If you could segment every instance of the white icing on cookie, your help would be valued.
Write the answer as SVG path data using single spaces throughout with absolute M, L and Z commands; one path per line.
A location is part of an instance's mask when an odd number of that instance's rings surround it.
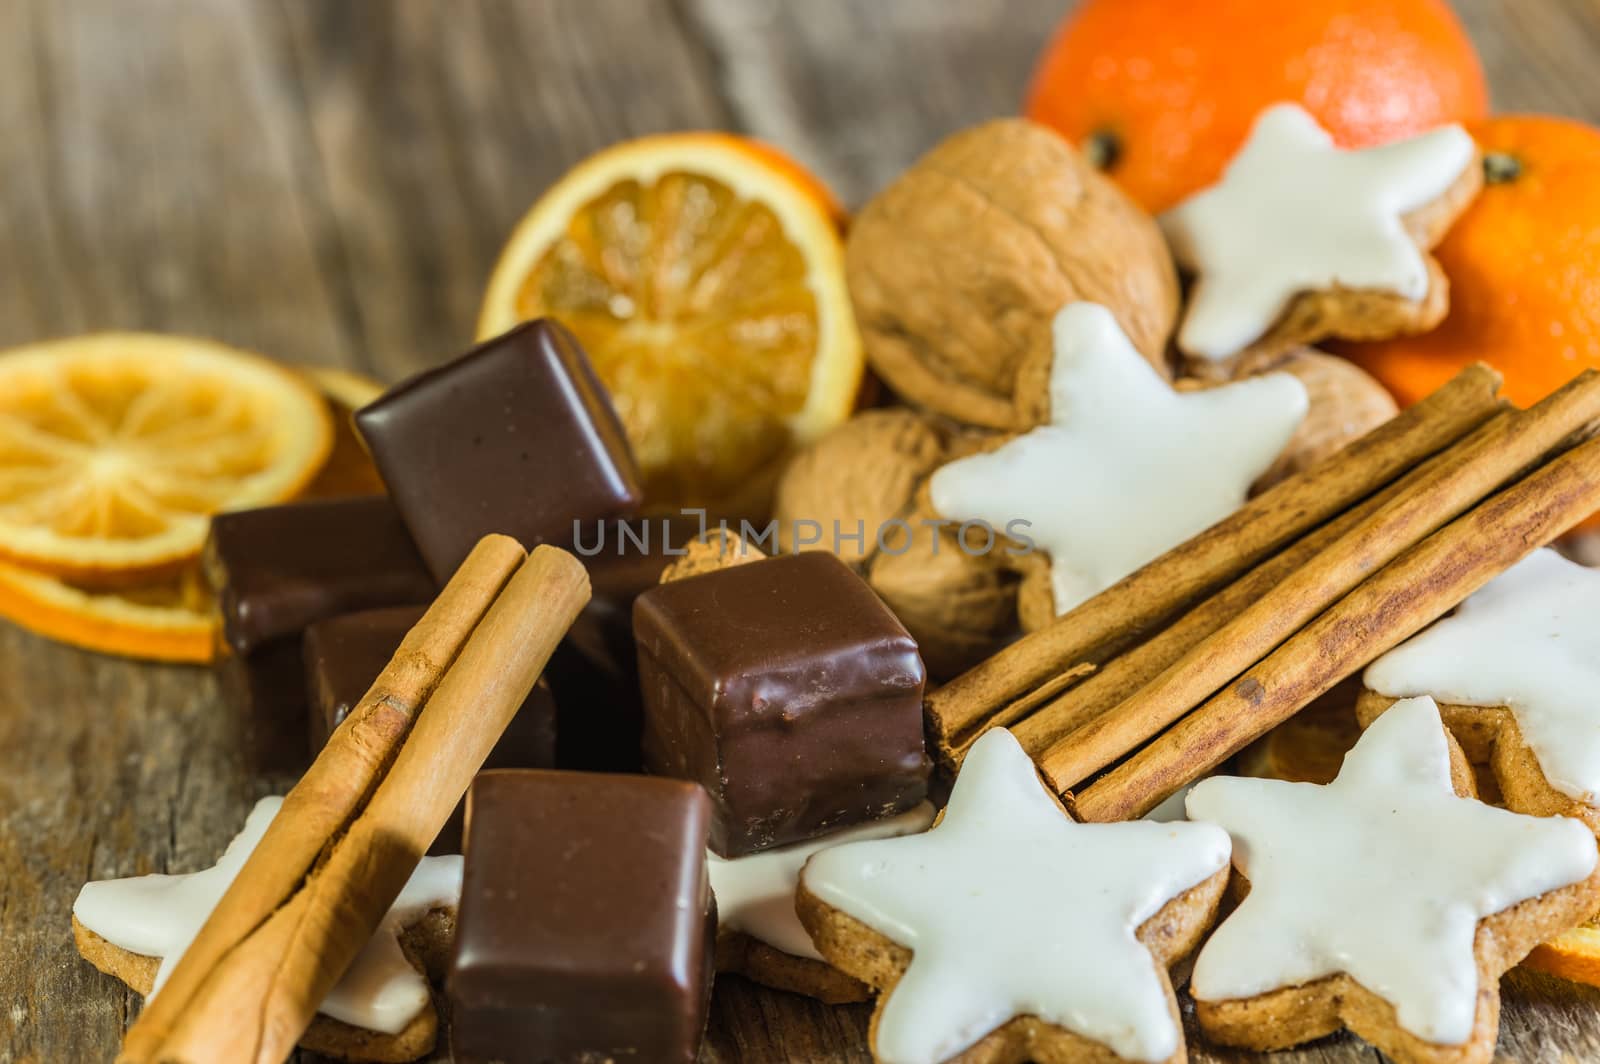
M 1066 305 L 1054 320 L 1054 359 L 1050 381 L 1051 421 L 991 452 L 958 460 L 939 469 L 931 480 L 931 502 L 941 516 L 956 521 L 981 520 L 1002 532 L 1015 519 L 1030 522 L 1024 533 L 1050 556 L 1056 612 L 1066 611 L 1234 511 L 1245 501 L 1252 482 L 1272 465 L 1303 419 L 1308 403 L 1303 385 L 1290 374 L 1274 374 L 1194 392 L 1175 392 L 1136 351 L 1106 307 L 1082 302 Z
M 1210 824 L 1077 824 L 1066 815 L 1039 780 L 1034 766 L 1010 732 L 997 728 L 985 734 L 969 751 L 940 824 L 924 834 L 831 847 L 813 857 L 802 872 L 804 885 L 817 897 L 913 952 L 911 964 L 884 1004 L 875 1028 L 874 1058 L 889 1064 L 933 1064 L 960 1053 L 1015 1016 L 1030 1014 L 1108 1046 L 1127 1060 L 1160 1061 L 1175 1053 L 1182 1037 L 1169 1008 L 1164 979 L 1148 950 L 1134 937 L 1138 927 L 1174 898 L 1227 866 L 1230 845 L 1224 832 Z
M 1296 104 L 1284 103 L 1266 109 L 1220 180 L 1159 218 L 1179 265 L 1198 276 L 1177 339 L 1187 354 L 1224 360 L 1263 337 L 1297 293 L 1337 287 L 1384 290 L 1418 302 L 1427 294 L 1430 278 L 1424 255 L 1404 228 L 1403 216 L 1442 196 L 1476 158 L 1474 140 L 1458 125 L 1445 126 L 1413 138 L 1363 150 L 1341 151 L 1311 115 Z
M 1597 863 L 1595 838 L 1578 820 L 1524 816 L 1454 795 L 1445 733 L 1432 698 L 1399 701 L 1370 727 L 1347 756 L 1337 778 L 1327 785 L 1248 778 L 1216 778 L 1197 784 L 1186 803 L 1190 817 L 1223 825 L 1234 839 L 1234 864 L 1250 883 L 1249 895 L 1202 946 L 1189 989 L 1197 999 L 1213 1001 L 1247 998 L 1344 972 L 1393 1005 L 1402 1028 L 1429 1042 L 1458 1046 L 1471 1037 L 1478 990 L 1474 940 L 1479 920 L 1525 900 L 1585 879 Z
M 1537 551 L 1487 584 L 1449 616 L 1377 660 L 1364 674 L 1366 687 L 1392 698 L 1428 694 L 1443 702 L 1479 706 L 1508 706 L 1549 783 L 1563 794 L 1589 805 L 1600 804 L 1600 571 L 1585 568 L 1547 549 Z
M 215 866 L 202 872 L 176 875 L 151 875 L 86 883 L 72 909 L 79 922 L 114 945 L 137 954 L 162 958 L 151 995 L 157 993 L 265 832 L 282 802 L 282 797 L 268 797 L 258 802 Z M 424 857 L 372 938 L 320 1006 L 320 1013 L 354 1026 L 387 1034 L 399 1034 L 429 1002 L 428 984 L 407 961 L 398 943 L 398 933 L 432 908 L 457 905 L 460 896 L 463 865 L 461 856 Z
M 729 860 L 707 851 L 709 879 L 716 899 L 719 927 L 743 933 L 791 955 L 823 961 L 795 913 L 795 895 L 801 869 L 812 855 L 830 847 L 851 842 L 901 836 L 925 831 L 932 823 L 936 812 L 931 804 L 925 802 L 906 813 L 856 826 L 813 839 Z

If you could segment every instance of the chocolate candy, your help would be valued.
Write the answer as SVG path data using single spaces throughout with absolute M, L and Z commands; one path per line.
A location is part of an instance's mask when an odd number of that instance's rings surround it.
M 298 503 L 215 515 L 204 555 L 204 571 L 219 606 L 221 634 L 217 668 L 225 699 L 243 716 L 254 762 L 262 770 L 291 770 L 304 764 L 307 705 L 300 647 L 302 630 L 315 621 L 355 610 L 430 601 L 437 588 L 392 504 L 381 496 Z
M 205 572 L 218 601 L 225 640 L 235 653 L 247 654 L 274 640 L 299 635 L 312 622 L 356 610 L 431 601 L 437 589 L 393 504 L 383 496 L 306 502 L 215 515 L 205 553 Z
M 716 808 L 710 844 L 720 856 L 735 857 L 907 810 L 925 798 L 930 764 L 924 753 L 922 703 L 925 671 L 913 639 L 865 583 L 830 553 L 813 552 L 753 562 L 659 586 L 640 595 L 633 608 L 645 705 L 643 744 L 646 771 L 700 782 Z
M 303 738 L 308 705 L 298 638 L 272 642 L 247 655 L 237 655 L 224 644 L 217 647 L 214 669 L 223 703 L 238 717 L 243 735 L 243 746 L 253 769 L 263 772 L 299 772 L 307 763 Z
M 593 521 L 631 513 L 640 502 L 639 477 L 620 424 L 592 367 L 573 336 L 553 321 L 541 320 L 524 324 L 445 365 L 410 379 L 356 414 L 356 425 L 432 571 L 443 582 L 484 534 L 499 532 L 513 536 L 530 549 L 540 543 L 571 544 L 575 521 Z
M 663 570 L 699 531 L 699 522 L 676 517 L 606 522 L 603 528 L 586 526 L 578 542 L 592 554 L 580 555 L 591 578 L 592 595 L 547 670 L 560 707 L 558 762 L 560 767 L 595 771 L 636 772 L 641 768 L 640 736 L 643 717 L 638 671 L 638 659 L 631 619 L 634 599 L 658 583 Z
M 704 1032 L 712 977 L 715 916 L 704 856 L 711 807 L 699 787 L 677 781 L 607 774 L 502 770 L 479 775 L 470 792 L 464 884 L 447 987 L 452 1009 L 452 1049 L 455 1061 L 554 1062 L 621 1061 L 694 1062 Z
M 349 614 L 315 623 L 306 629 L 303 645 L 304 682 L 309 695 L 310 750 L 313 758 L 386 667 L 404 637 L 423 615 L 425 607 L 394 607 Z M 547 682 L 541 677 L 484 763 L 484 768 L 546 768 L 554 765 L 557 730 L 556 704 Z M 430 849 L 431 853 L 460 853 L 465 803 L 454 812 Z

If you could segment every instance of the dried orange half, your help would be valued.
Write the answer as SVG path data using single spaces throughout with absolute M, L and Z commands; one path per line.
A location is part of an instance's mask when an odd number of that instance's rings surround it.
M 554 316 L 579 338 L 611 395 L 643 475 L 646 498 L 656 508 L 699 504 L 722 510 L 745 510 L 769 485 L 780 458 L 849 417 L 862 381 L 862 352 L 844 280 L 840 212 L 821 183 L 772 148 L 745 138 L 719 133 L 676 133 L 643 138 L 616 145 L 578 164 L 540 198 L 515 229 L 493 272 L 480 315 L 478 337 L 488 339 L 531 317 Z
M 207 341 L 159 334 L 109 333 L 74 337 L 0 352 L 0 557 L 83 587 L 146 585 L 178 571 L 200 552 L 213 512 L 281 502 L 297 494 L 323 466 L 333 438 L 324 398 L 302 376 L 260 357 Z

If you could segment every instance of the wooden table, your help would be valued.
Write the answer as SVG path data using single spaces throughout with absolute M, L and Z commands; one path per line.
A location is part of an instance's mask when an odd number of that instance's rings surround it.
M 949 130 L 1017 107 L 1031 61 L 1065 0 L 523 0 L 140 0 L 11 0 L 0 7 L 0 345 L 99 328 L 138 328 L 206 334 L 298 362 L 351 366 L 390 380 L 459 352 L 469 340 L 481 287 L 508 228 L 544 187 L 579 157 L 624 136 L 696 126 L 748 130 L 782 144 L 819 171 L 849 203 L 861 202 Z M 0 1063 L 109 1060 L 139 999 L 77 958 L 67 926 L 71 901 L 85 879 L 208 866 L 255 799 L 286 782 L 249 776 L 239 757 L 239 730 L 203 670 L 128 664 L 51 644 L 0 623 Z M 1600 118 L 1600 12 L 1584 0 L 1457 0 L 1485 56 L 1499 106 Z M 864 1061 L 865 1008 L 832 1009 L 728 979 L 718 986 L 707 1061 Z M 1600 993 L 1518 974 L 1510 978 L 1500 1050 L 1514 1060 L 1600 1059 Z M 1344 1061 L 1376 1054 L 1346 1037 L 1277 1059 Z M 1190 1033 L 1194 1060 L 1239 1059 L 1210 1050 Z

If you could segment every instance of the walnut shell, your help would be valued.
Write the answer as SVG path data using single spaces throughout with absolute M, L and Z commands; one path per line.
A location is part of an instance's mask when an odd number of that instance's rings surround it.
M 1013 567 L 1020 575 L 1017 608 L 1020 627 L 1025 632 L 1033 632 L 1050 625 L 1057 617 L 1050 556 L 1041 551 L 1018 559 Z
M 797 521 L 817 521 L 823 526 L 823 542 L 809 549 L 833 549 L 832 521 L 838 521 L 846 532 L 852 532 L 860 521 L 865 530 L 864 543 L 841 542 L 835 552 L 850 565 L 864 565 L 876 550 L 876 532 L 885 522 L 905 514 L 924 479 L 946 460 L 944 435 L 931 418 L 911 410 L 900 408 L 869 411 L 856 416 L 802 450 L 788 465 L 779 479 L 774 508 L 780 550 L 793 552 Z
M 1307 391 L 1309 407 L 1306 417 L 1276 462 L 1253 486 L 1258 492 L 1318 462 L 1396 415 L 1399 409 L 1392 395 L 1373 377 L 1348 360 L 1305 347 L 1272 369 L 1287 372 L 1299 378 Z
M 964 551 L 953 530 L 932 528 L 915 517 L 909 519 L 910 535 L 891 540 L 870 562 L 867 580 L 916 640 L 931 677 L 942 680 L 953 677 L 998 651 L 1015 631 L 1018 576 L 1003 563 L 999 554 L 977 555 Z
M 688 542 L 682 549 L 682 554 L 665 568 L 659 578 L 659 583 L 667 583 L 763 559 L 768 557 L 759 547 L 748 542 L 737 532 L 728 529 L 712 528 L 703 535 Z
M 1022 119 L 1004 119 L 968 129 L 945 140 L 863 208 L 853 222 L 846 250 L 847 279 L 869 362 L 886 383 L 908 401 L 966 424 L 1003 429 L 1020 427 L 1013 397 L 1018 368 L 1026 359 L 1049 361 L 1051 319 L 1066 302 L 1089 299 L 1108 306 L 1137 348 L 1166 375 L 1165 347 L 1180 302 L 1175 268 L 1157 225 L 1109 180 L 1081 159 L 1067 142 L 1046 128 Z

